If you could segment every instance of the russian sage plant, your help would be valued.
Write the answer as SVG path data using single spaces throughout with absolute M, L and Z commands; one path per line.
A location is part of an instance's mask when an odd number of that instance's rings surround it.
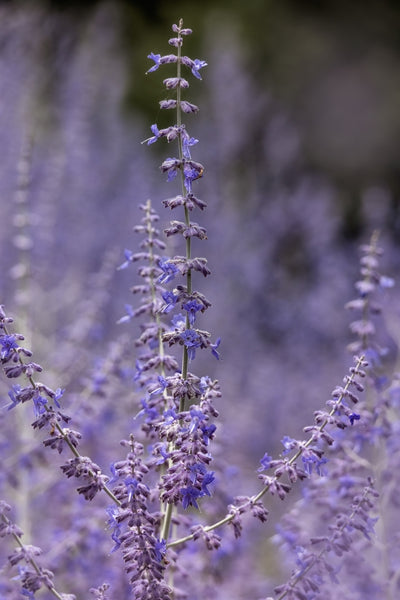
M 158 212 L 149 200 L 140 206 L 143 216 L 135 231 L 141 236 L 138 252 L 127 249 L 120 270 L 138 264 L 139 281 L 131 288 L 137 303 L 126 304 L 126 313 L 119 321 L 122 326 L 140 318 L 140 332 L 135 344 L 137 354 L 133 375 L 139 403 L 125 419 L 132 422 L 132 433 L 120 442 L 123 454 L 102 468 L 82 451 L 86 440 L 63 409 L 68 402 L 64 387 L 53 388 L 39 380 L 43 368 L 32 359 L 32 351 L 23 345 L 24 335 L 15 332 L 3 306 L 0 311 L 0 357 L 4 375 L 13 381 L 5 411 L 19 410 L 21 404 L 31 403 L 35 417 L 32 428 L 46 433 L 42 444 L 64 457 L 60 470 L 68 479 L 78 479 L 77 493 L 89 502 L 102 495 L 106 503 L 103 518 L 108 530 L 110 560 L 120 556 L 125 572 L 126 587 L 120 584 L 121 573 L 110 568 L 101 585 L 87 581 L 87 589 L 97 600 L 124 598 L 159 600 L 236 597 L 228 585 L 235 569 L 223 564 L 230 545 L 240 537 L 251 515 L 263 524 L 270 519 L 264 498 L 272 495 L 284 501 L 295 484 L 301 483 L 302 498 L 286 511 L 273 541 L 280 544 L 282 575 L 289 557 L 294 554 L 295 566 L 285 582 L 274 587 L 275 599 L 396 598 L 400 577 L 387 547 L 399 545 L 399 535 L 391 533 L 386 514 L 395 512 L 400 451 L 398 437 L 399 379 L 383 368 L 389 350 L 377 341 L 375 318 L 382 310 L 375 297 L 394 282 L 380 274 L 378 260 L 381 253 L 377 233 L 363 249 L 360 280 L 356 285 L 358 296 L 346 306 L 360 315 L 349 327 L 357 339 L 349 348 L 354 356 L 351 368 L 323 405 L 316 410 L 301 439 L 284 434 L 281 454 L 274 459 L 267 449 L 255 470 L 261 485 L 256 494 L 228 497 L 220 488 L 222 455 L 216 439 L 219 391 L 218 382 L 194 369 L 199 351 L 205 351 L 218 360 L 220 339 L 200 327 L 202 316 L 211 305 L 201 290 L 201 279 L 211 274 L 206 259 L 196 254 L 207 238 L 206 229 L 191 217 L 206 208 L 206 202 L 197 196 L 197 188 L 206 169 L 192 157 L 198 140 L 190 135 L 182 116 L 197 113 L 199 107 L 185 99 L 190 77 L 201 80 L 201 71 L 208 63 L 184 55 L 184 39 L 193 32 L 180 22 L 173 26 L 172 52 L 164 55 L 151 53 L 149 73 L 173 67 L 174 73 L 163 80 L 168 97 L 160 102 L 161 109 L 170 110 L 173 124 L 162 129 L 153 123 L 147 145 L 165 141 L 174 148 L 160 165 L 170 187 L 177 186 L 162 204 L 176 215 L 163 232 L 166 238 L 176 237 L 178 253 L 169 257 L 167 240 L 161 238 Z M 80 598 L 71 573 L 67 593 L 59 591 L 54 573 L 42 563 L 40 547 L 22 541 L 24 533 L 12 516 L 12 507 L 4 500 L 0 502 L 0 535 L 15 544 L 9 556 L 10 567 L 17 567 L 8 583 L 1 580 L 3 598 L 40 598 L 42 589 L 60 600 Z M 101 395 L 109 374 L 125 349 L 127 340 L 110 350 L 109 363 L 94 376 L 96 392 Z M 271 581 L 253 584 L 257 577 L 254 568 L 238 588 L 249 598 L 253 593 L 266 598 Z M 366 559 L 361 567 L 357 561 L 361 554 L 376 565 L 375 526 L 379 515 L 384 528 L 380 538 L 382 566 L 374 572 Z

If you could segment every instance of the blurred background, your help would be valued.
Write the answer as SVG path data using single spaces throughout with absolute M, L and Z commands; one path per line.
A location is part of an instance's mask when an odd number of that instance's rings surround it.
M 137 249 L 138 240 L 132 229 L 141 217 L 138 206 L 149 198 L 160 213 L 161 230 L 171 217 L 160 202 L 175 193 L 174 183 L 167 184 L 157 166 L 175 151 L 160 142 L 148 148 L 140 142 L 151 135 L 150 124 L 170 125 L 171 113 L 160 114 L 157 101 L 165 97 L 162 81 L 169 69 L 146 75 L 149 52 L 168 54 L 171 25 L 182 17 L 194 33 L 185 42 L 186 55 L 208 61 L 201 81 L 191 80 L 187 98 L 200 106 L 200 114 L 185 119 L 190 134 L 201 140 L 191 154 L 206 167 L 204 177 L 196 183 L 195 193 L 209 204 L 206 212 L 193 218 L 208 229 L 208 241 L 195 244 L 194 253 L 207 258 L 213 275 L 194 284 L 213 304 L 200 325 L 222 339 L 220 362 L 201 356 L 192 370 L 218 378 L 222 386 L 220 440 L 238 474 L 230 479 L 235 494 L 258 490 L 255 471 L 264 452 L 278 453 L 283 435 L 297 436 L 348 370 L 349 316 L 342 307 L 354 296 L 354 284 L 359 272 L 359 245 L 368 241 L 374 229 L 380 229 L 384 272 L 396 278 L 400 264 L 400 8 L 397 1 L 287 0 L 113 1 L 91 2 L 3 2 L 0 7 L 0 299 L 28 339 L 50 385 L 67 388 L 66 410 L 82 417 L 91 454 L 106 469 L 121 439 L 132 429 L 137 397 L 131 378 L 135 360 L 133 341 L 139 325 L 115 325 L 129 303 L 136 303 L 128 290 L 135 281 L 134 268 L 117 272 L 125 248 Z M 393 369 L 400 332 L 398 291 L 394 290 L 380 329 L 383 344 L 390 348 L 387 369 Z M 8 412 L 2 425 L 1 444 L 13 471 L 15 453 L 10 444 Z M 13 423 L 30 449 L 40 447 L 39 435 L 29 434 L 24 423 Z M 18 489 L 22 484 L 5 477 L 3 489 Z M 2 382 L 3 405 L 7 402 L 7 382 Z M 58 484 L 50 478 L 48 487 L 54 495 Z

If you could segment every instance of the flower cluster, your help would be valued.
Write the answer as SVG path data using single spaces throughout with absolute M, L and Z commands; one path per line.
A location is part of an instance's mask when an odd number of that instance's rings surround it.
M 129 449 L 125 460 L 119 461 L 112 465 L 113 477 L 110 484 L 114 483 L 113 491 L 120 503 L 119 507 L 112 506 L 108 510 L 109 519 L 108 524 L 112 531 L 112 537 L 115 543 L 114 551 L 121 547 L 123 558 L 132 588 L 133 598 L 140 600 L 144 598 L 151 600 L 170 600 L 171 590 L 164 580 L 164 572 L 165 568 L 164 557 L 166 550 L 165 542 L 156 537 L 156 532 L 159 528 L 161 516 L 158 512 L 149 512 L 149 506 L 151 498 L 151 492 L 149 488 L 142 480 L 149 470 L 141 459 L 144 451 L 143 445 L 137 442 L 131 437 L 130 441 L 125 440 L 120 443 Z

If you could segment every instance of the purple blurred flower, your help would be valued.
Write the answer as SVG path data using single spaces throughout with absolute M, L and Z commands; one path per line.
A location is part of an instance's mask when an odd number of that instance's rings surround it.
M 179 272 L 178 268 L 174 264 L 170 262 L 168 258 L 164 257 L 159 260 L 158 265 L 163 272 L 159 277 L 158 282 L 163 284 L 167 283 L 175 278 L 175 277 Z
M 132 261 L 133 255 L 134 257 L 134 252 L 128 249 L 125 249 L 124 251 L 125 261 L 116 269 L 121 270 L 127 268 Z
M 21 400 L 18 396 L 18 394 L 21 390 L 22 389 L 20 385 L 16 384 L 12 386 L 11 390 L 9 390 L 8 395 L 11 401 L 11 403 L 7 405 L 6 406 L 7 410 L 11 410 L 13 408 L 18 405 Z
M 348 417 L 350 421 L 351 425 L 353 425 L 355 420 L 360 420 L 360 418 L 361 418 L 359 414 L 353 412 L 351 413 L 350 413 Z
M 298 440 L 292 438 L 288 436 L 284 436 L 281 441 L 285 449 L 282 453 L 282 454 L 286 454 L 288 453 L 295 448 L 297 448 L 299 443 Z
M 211 492 L 209 491 L 207 486 L 208 486 L 215 481 L 215 479 L 214 472 L 210 471 L 205 474 L 203 480 L 201 484 L 202 493 L 206 495 L 211 496 Z
M 167 314 L 173 310 L 175 306 L 178 299 L 178 295 L 177 297 L 172 291 L 167 291 L 162 294 L 163 301 L 164 300 L 166 304 L 163 308 L 162 312 Z
M 46 408 L 45 407 L 47 403 L 47 399 L 37 393 L 33 398 L 34 406 L 34 412 L 36 417 L 38 417 L 46 412 Z
M 221 338 L 220 337 L 216 340 L 215 344 L 210 344 L 212 356 L 213 355 L 218 361 L 220 357 L 219 351 L 218 353 L 217 349 L 221 342 Z

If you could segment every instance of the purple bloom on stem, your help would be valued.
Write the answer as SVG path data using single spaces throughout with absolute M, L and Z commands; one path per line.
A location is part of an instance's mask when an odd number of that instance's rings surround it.
M 160 133 L 157 124 L 153 124 L 151 127 L 151 130 L 154 136 L 146 140 L 147 141 L 147 145 L 150 145 L 154 143 L 159 139 L 160 135 Z
M 178 419 L 178 415 L 176 413 L 174 409 L 167 409 L 164 413 L 164 420 L 166 425 L 168 425 Z
M 16 344 L 16 339 L 14 335 L 3 335 L 0 339 L 0 343 L 2 348 L 0 354 L 0 358 L 3 359 L 8 359 L 12 353 L 12 351 L 19 347 L 18 346 L 17 342 Z
M 327 463 L 328 459 L 324 457 L 320 458 L 316 455 L 311 453 L 306 456 L 303 454 L 302 458 L 304 469 L 308 475 L 312 475 L 311 474 L 314 467 L 318 475 L 322 476 L 326 473 L 324 473 L 323 465 Z
M 139 483 L 137 479 L 133 477 L 127 477 L 124 481 L 125 486 L 128 490 L 128 499 L 130 502 L 133 496 L 136 491 L 138 484 Z
M 352 426 L 353 425 L 355 420 L 360 420 L 360 418 L 361 418 L 359 414 L 353 412 L 349 415 L 349 419 Z
M 143 367 L 139 360 L 137 359 L 136 358 L 135 365 L 135 369 L 136 367 L 135 373 L 133 379 L 133 381 L 135 381 L 139 380 L 141 375 L 143 371 Z
M 201 427 L 201 430 L 203 434 L 203 442 L 207 445 L 212 436 L 216 430 L 216 428 L 217 428 L 215 424 L 209 424 L 211 425 Z
M 115 463 L 113 461 L 110 466 L 110 471 L 112 475 L 112 478 L 108 481 L 108 485 L 110 486 L 114 484 L 119 478 L 119 476 L 117 472 L 115 467 Z M 111 512 L 115 507 L 112 507 L 108 509 L 107 508 L 107 513 L 110 509 Z
M 379 281 L 379 286 L 382 288 L 392 288 L 395 284 L 394 278 L 393 280 L 392 278 L 385 276 L 380 276 Z
M 216 340 L 215 344 L 211 344 L 211 352 L 214 357 L 218 360 L 219 360 L 220 356 L 218 351 L 217 350 L 221 342 L 221 338 L 220 337 Z
M 158 562 L 161 562 L 167 550 L 166 541 L 162 539 L 163 540 L 157 540 L 156 544 L 155 545 L 155 550 L 156 558 Z
M 196 488 L 192 486 L 188 486 L 190 487 L 181 488 L 180 493 L 181 491 L 182 497 L 182 504 L 184 509 L 188 508 L 189 506 L 193 506 L 198 509 L 199 508 L 196 500 L 203 494 Z
M 165 291 L 162 295 L 163 300 L 165 301 L 166 305 L 162 310 L 163 313 L 167 314 L 172 311 L 177 301 L 178 297 L 174 293 L 170 291 Z
M 198 59 L 193 60 L 193 65 L 191 69 L 192 74 L 198 79 L 201 80 L 202 78 L 199 72 L 200 69 L 208 65 L 205 61 Z
M 167 182 L 171 182 L 177 176 L 178 170 L 179 169 L 181 165 L 181 161 L 179 159 L 173 158 L 169 158 L 165 159 L 161 166 L 162 172 L 167 173 Z
M 46 412 L 45 406 L 47 403 L 47 399 L 40 395 L 36 395 L 33 397 L 35 417 L 38 417 Z
M 203 166 L 199 163 L 195 163 L 193 160 L 188 162 L 184 163 L 183 169 L 184 177 L 184 184 L 186 189 L 190 194 L 192 191 L 192 182 L 202 177 L 204 170 Z
M 65 389 L 57 388 L 55 392 L 54 401 L 57 407 L 60 408 L 61 408 L 59 401 L 63 395 L 65 391 Z
M 201 486 L 203 494 L 210 496 L 211 496 L 211 492 L 208 490 L 207 486 L 214 482 L 215 481 L 214 472 L 207 472 L 204 477 L 202 482 L 202 486 Z
M 189 138 L 184 137 L 182 141 L 183 150 L 183 154 L 184 158 L 189 159 L 191 159 L 191 155 L 190 152 L 189 147 L 194 145 L 198 143 L 199 140 L 193 137 Z
M 139 411 L 135 417 L 135 419 L 144 415 L 146 416 L 146 422 L 150 422 L 158 418 L 159 414 L 156 408 L 154 407 L 150 407 L 146 401 L 145 399 L 141 399 L 142 409 L 143 410 Z
M 170 455 L 167 451 L 165 442 L 164 444 L 159 445 L 159 453 L 160 457 L 156 462 L 157 465 L 159 465 L 163 464 L 169 459 Z
M 267 470 L 269 469 L 271 465 L 272 457 L 265 453 L 263 457 L 260 461 L 261 466 L 258 468 L 258 472 L 262 472 L 263 470 Z
M 193 484 L 196 483 L 197 478 L 198 474 L 205 475 L 207 471 L 206 470 L 206 466 L 202 463 L 197 463 L 192 465 L 189 469 L 190 475 L 190 479 Z
M 11 390 L 9 390 L 8 395 L 11 401 L 11 403 L 6 406 L 7 410 L 10 410 L 19 404 L 20 400 L 17 396 L 18 392 L 21 390 L 21 386 L 17 384 L 12 386 Z
M 159 54 L 155 54 L 152 52 L 146 57 L 154 61 L 156 63 L 145 73 L 149 73 L 154 71 L 157 70 L 161 63 L 160 64 L 161 55 Z
M 158 377 L 158 382 L 160 383 L 160 387 L 158 387 L 152 391 L 151 390 L 150 397 L 154 395 L 154 394 L 163 393 L 166 388 L 167 388 L 168 384 L 167 380 L 162 376 L 160 374 Z
M 119 514 L 119 510 L 113 506 L 106 508 L 106 511 L 109 516 L 107 523 L 108 527 L 113 530 L 111 537 L 114 542 L 115 542 L 115 546 L 112 548 L 111 553 L 115 552 L 119 548 L 121 544 L 120 536 L 122 531 L 121 530 L 121 526 L 117 519 Z
M 124 252 L 125 259 L 127 259 L 116 269 L 121 270 L 127 268 L 132 260 L 132 258 L 134 254 L 134 252 L 128 249 L 125 249 Z
M 195 321 L 196 317 L 196 313 L 203 308 L 203 305 L 199 303 L 199 302 L 195 300 L 192 300 L 182 305 L 182 308 L 187 311 L 189 319 L 190 324 L 193 325 Z
M 282 454 L 286 454 L 298 446 L 298 441 L 285 435 L 281 441 L 285 449 Z
M 188 358 L 192 361 L 195 357 L 195 349 L 201 346 L 201 341 L 196 331 L 191 329 L 186 329 L 180 336 L 183 342 L 187 349 L 188 353 Z
M 168 258 L 160 258 L 158 265 L 163 272 L 159 277 L 158 282 L 163 284 L 167 283 L 175 278 L 179 271 L 177 267 L 174 264 L 170 263 Z
M 191 434 L 192 433 L 198 429 L 198 428 L 205 419 L 206 417 L 202 411 L 194 408 L 193 407 L 190 411 L 191 418 L 192 420 L 191 425 L 189 430 Z

